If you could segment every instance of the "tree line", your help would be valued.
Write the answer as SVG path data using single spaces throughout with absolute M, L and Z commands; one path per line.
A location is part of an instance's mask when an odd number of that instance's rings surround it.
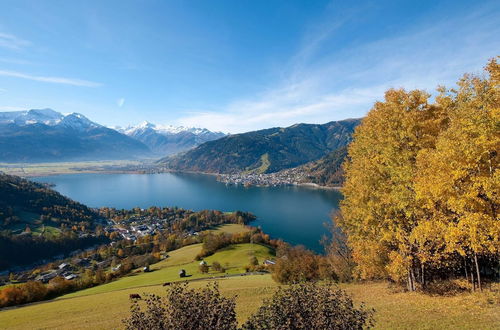
M 482 277 L 493 274 L 494 268 L 498 267 L 500 247 L 500 220 L 498 216 L 500 192 L 499 152 L 500 148 L 500 66 L 496 58 L 489 61 L 482 75 L 465 75 L 454 88 L 439 87 L 436 98 L 421 90 L 390 89 L 386 92 L 384 101 L 377 102 L 355 131 L 353 141 L 348 148 L 348 158 L 344 166 L 346 179 L 343 188 L 344 199 L 341 203 L 341 215 L 334 219 L 347 236 L 355 265 L 353 269 L 355 277 L 363 279 L 387 278 L 406 285 L 411 292 L 419 286 L 424 288 L 430 281 L 459 276 L 467 277 L 473 288 L 482 288 Z

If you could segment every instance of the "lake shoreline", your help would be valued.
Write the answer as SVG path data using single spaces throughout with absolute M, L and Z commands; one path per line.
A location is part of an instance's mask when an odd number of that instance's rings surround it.
M 250 212 L 256 215 L 257 219 L 249 225 L 260 227 L 272 237 L 280 238 L 292 244 L 302 244 L 315 251 L 321 252 L 323 249 L 319 242 L 323 235 L 328 235 L 328 231 L 323 224 L 330 221 L 330 213 L 337 208 L 343 195 L 336 189 L 324 189 L 311 185 L 279 186 L 262 188 L 226 185 L 216 181 L 216 176 L 199 173 L 158 173 L 154 175 L 139 175 L 131 172 L 106 174 L 102 171 L 95 173 L 85 173 L 81 172 L 74 174 L 64 174 L 33 178 L 34 181 L 46 184 L 52 184 L 55 190 L 71 199 L 92 207 L 113 207 L 119 209 L 143 208 L 169 206 L 197 211 L 206 210 L 219 210 L 226 213 L 237 210 Z
M 172 171 L 154 172 L 150 172 L 142 170 L 74 170 L 65 172 L 62 171 L 58 172 L 50 172 L 28 173 L 20 176 L 27 178 L 45 177 L 62 175 L 69 174 L 85 174 L 83 173 L 92 174 L 135 174 L 148 175 L 155 174 L 167 173 L 194 174 L 205 175 L 209 176 L 218 177 L 220 174 L 204 172 L 188 171 Z M 264 187 L 283 186 L 296 186 L 316 189 L 325 190 L 332 190 L 339 191 L 343 188 L 340 186 L 326 186 L 320 185 L 316 183 L 310 182 L 305 182 L 301 183 L 282 184 L 272 185 L 263 185 L 255 184 L 245 186 L 247 187 L 259 187 L 266 188 Z M 231 184 L 236 186 L 239 184 Z M 220 181 L 218 182 L 225 183 Z

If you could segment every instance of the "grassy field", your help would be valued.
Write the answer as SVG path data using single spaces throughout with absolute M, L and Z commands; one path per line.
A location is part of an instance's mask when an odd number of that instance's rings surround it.
M 246 226 L 239 224 L 223 224 L 225 225 L 220 225 L 208 231 L 216 232 L 214 233 L 223 232 L 233 234 L 245 232 L 252 230 Z
M 129 293 L 151 293 L 164 294 L 166 289 L 161 286 L 150 286 L 89 295 L 79 297 L 59 299 L 51 302 L 41 303 L 19 308 L 0 312 L 0 329 L 111 329 L 120 328 L 122 318 L 127 317 L 130 303 L 128 297 Z M 258 308 L 264 298 L 271 295 L 276 285 L 269 275 L 253 275 L 223 279 L 218 281 L 222 292 L 229 296 L 237 295 L 237 308 L 238 318 L 242 321 Z M 203 287 L 208 281 L 191 282 L 192 287 Z
M 210 266 L 214 261 L 218 261 L 226 269 L 225 273 L 211 271 L 205 274 L 198 271 L 199 261 L 194 261 L 194 259 L 201 249 L 201 244 L 191 245 L 169 253 L 169 257 L 165 260 L 151 266 L 151 272 L 145 273 L 135 273 L 110 283 L 72 293 L 58 298 L 59 299 L 91 295 L 125 289 L 162 284 L 166 282 L 178 281 L 182 280 L 178 274 L 181 269 L 185 269 L 188 276 L 187 280 L 201 279 L 202 278 L 244 273 L 245 271 L 244 267 L 249 264 L 251 256 L 256 256 L 260 263 L 266 259 L 272 257 L 273 252 L 270 248 L 256 244 L 239 244 L 230 246 L 220 250 L 215 254 L 204 259 Z
M 223 274 L 218 273 L 200 274 L 197 270 L 198 263 L 192 260 L 201 247 L 199 244 L 190 246 L 171 252 L 169 258 L 151 267 L 155 271 L 125 277 L 115 282 L 63 296 L 55 300 L 7 310 L 0 311 L 0 329 L 101 329 L 120 328 L 122 319 L 128 315 L 130 303 L 127 296 L 131 293 L 150 293 L 163 294 L 166 290 L 161 286 L 162 282 L 179 280 L 177 273 L 180 268 L 188 270 L 188 274 L 192 274 L 190 287 L 202 287 L 214 279 L 203 279 L 202 276 L 217 276 Z M 386 283 L 359 283 L 340 286 L 352 295 L 356 303 L 365 302 L 368 307 L 375 308 L 376 329 L 500 329 L 500 310 L 497 305 L 488 300 L 486 294 L 462 294 L 450 297 L 430 296 L 419 293 L 411 293 L 393 292 Z M 251 275 L 222 278 L 217 279 L 222 293 L 227 296 L 236 297 L 238 319 L 241 324 L 259 307 L 263 299 L 271 296 L 277 285 L 269 275 Z M 261 260 L 271 256 L 271 251 L 266 247 L 255 244 L 240 244 L 222 250 L 205 260 L 210 264 L 215 260 L 228 265 L 228 274 L 242 272 L 251 255 L 256 255 Z
M 356 302 L 365 302 L 367 306 L 376 310 L 375 316 L 377 329 L 500 329 L 500 306 L 488 301 L 488 293 L 467 294 L 461 294 L 454 296 L 431 296 L 420 293 L 394 292 L 388 288 L 388 283 L 367 283 L 365 284 L 356 284 L 342 285 L 342 288 L 352 295 Z

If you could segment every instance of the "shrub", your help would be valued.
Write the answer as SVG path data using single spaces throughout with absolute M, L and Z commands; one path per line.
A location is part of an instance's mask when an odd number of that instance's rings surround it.
M 208 273 L 209 271 L 209 266 L 207 264 L 203 263 L 204 264 L 199 265 L 199 271 L 202 273 Z
M 312 283 L 290 285 L 286 288 L 279 288 L 272 298 L 264 301 L 264 303 L 254 315 L 243 325 L 243 329 L 356 329 L 370 328 L 373 324 L 373 310 L 366 310 L 363 305 L 358 308 L 354 306 L 352 299 L 343 291 L 329 284 L 325 285 L 319 285 Z
M 13 286 L 10 286 L 0 290 L 0 307 L 12 306 L 24 303 L 26 302 L 26 297 L 24 292 L 21 288 Z
M 39 282 L 32 281 L 28 281 L 28 282 L 21 286 L 21 288 L 24 292 L 24 294 L 26 298 L 26 302 L 33 302 L 42 300 L 47 296 L 48 292 L 46 286 Z
M 237 326 L 234 298 L 226 298 L 221 295 L 217 283 L 209 284 L 204 289 L 196 290 L 187 288 L 187 283 L 172 285 L 165 298 L 152 294 L 144 297 L 145 308 L 143 309 L 139 300 L 133 300 L 131 308 L 131 316 L 123 321 L 127 329 L 188 329 L 192 330 L 203 329 L 209 329 L 234 330 Z
M 288 248 L 284 251 L 280 253 L 284 254 L 278 259 L 272 270 L 273 271 L 272 275 L 274 280 L 280 283 L 285 284 L 297 283 L 307 281 L 315 281 L 320 279 L 318 260 L 319 260 L 319 256 L 315 255 L 313 252 L 309 251 L 304 248 L 299 246 L 299 247 Z
M 221 265 L 219 262 L 215 261 L 212 264 L 213 271 L 214 270 L 218 272 L 225 272 L 225 270 Z
M 250 265 L 251 265 L 255 266 L 259 264 L 258 259 L 254 256 L 253 255 L 250 259 Z

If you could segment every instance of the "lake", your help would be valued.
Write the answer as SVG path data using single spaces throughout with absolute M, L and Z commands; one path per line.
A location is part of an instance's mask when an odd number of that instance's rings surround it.
M 338 191 L 299 186 L 265 187 L 249 187 L 226 185 L 217 181 L 214 176 L 199 174 L 170 173 L 154 174 L 105 174 L 83 173 L 34 178 L 35 181 L 55 184 L 55 190 L 77 201 L 92 207 L 100 207 L 105 206 L 129 209 L 135 207 L 147 208 L 151 206 L 175 206 L 196 211 L 206 209 L 229 211 L 239 210 L 252 212 L 258 219 L 250 224 L 259 227 L 273 238 L 280 238 L 292 244 L 301 244 L 317 252 L 322 252 L 323 248 L 319 242 L 322 236 L 329 233 L 324 224 L 329 221 L 329 214 L 337 207 L 342 196 Z

